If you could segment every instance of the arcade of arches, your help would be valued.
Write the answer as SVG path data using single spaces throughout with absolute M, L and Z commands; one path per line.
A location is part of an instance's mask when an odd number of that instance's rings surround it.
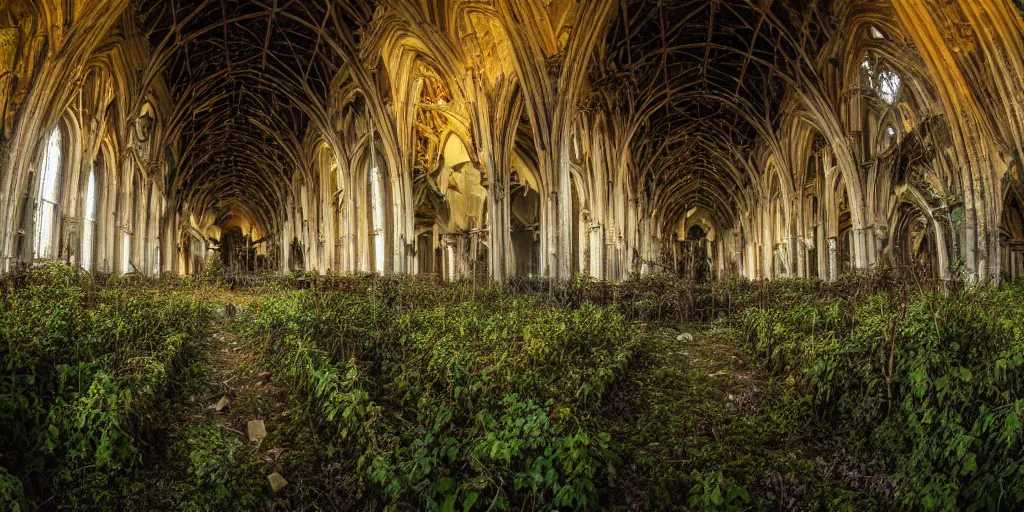
M 485 276 L 500 282 L 524 274 L 620 280 L 635 274 L 669 271 L 699 278 L 837 277 L 845 272 L 897 266 L 940 279 L 958 275 L 981 281 L 1024 277 L 1024 22 L 1014 0 L 436 0 L 6 0 L 0 3 L 0 255 L 4 270 L 48 258 L 100 273 L 195 274 L 215 256 L 237 270 Z

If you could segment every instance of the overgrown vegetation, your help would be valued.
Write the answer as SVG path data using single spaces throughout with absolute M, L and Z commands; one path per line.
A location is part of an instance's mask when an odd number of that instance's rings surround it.
M 6 509 L 261 510 L 337 509 L 344 510 L 1014 510 L 1024 504 L 1022 435 L 1024 342 L 1024 288 L 954 290 L 944 293 L 886 275 L 854 276 L 829 284 L 809 280 L 699 284 L 651 276 L 614 285 L 580 279 L 567 283 L 522 279 L 502 288 L 412 278 L 294 276 L 254 280 L 211 274 L 194 279 L 105 279 L 101 286 L 56 267 L 6 278 L 3 295 L 0 397 L 0 501 Z M 269 435 L 257 444 L 245 438 L 245 421 L 264 418 Z M 272 471 L 288 477 L 288 487 L 274 493 L 266 481 Z M 228 303 L 242 305 L 236 320 L 210 315 Z M 227 411 L 213 411 L 220 396 L 232 398 Z
M 837 299 L 786 309 L 750 309 L 742 317 L 752 347 L 768 371 L 794 379 L 800 392 L 812 398 L 817 413 L 838 422 L 848 422 L 865 431 L 895 470 L 893 481 L 904 506 L 929 510 L 1017 510 L 1024 504 L 1024 437 L 1021 427 L 1024 410 L 1024 290 L 1014 286 L 999 291 L 981 290 L 946 295 L 893 293 L 875 295 L 859 300 Z
M 617 311 L 588 304 L 576 310 L 540 306 L 536 300 L 496 297 L 403 311 L 377 299 L 342 292 L 320 294 L 304 291 L 285 294 L 253 305 L 246 322 L 248 336 L 262 341 L 275 369 L 306 399 L 303 411 L 317 426 L 329 454 L 339 454 L 344 460 L 355 460 L 358 487 L 372 489 L 369 498 L 383 505 L 421 509 L 480 509 L 597 508 L 598 489 L 613 483 L 607 469 L 612 463 L 609 434 L 598 430 L 593 418 L 609 388 L 624 376 L 640 340 Z
M 175 387 L 175 382 L 205 336 L 208 323 L 202 304 L 191 298 L 136 295 L 123 288 L 96 288 L 63 267 L 55 266 L 6 279 L 0 305 L 0 454 L 0 495 L 24 508 L 28 499 L 52 499 L 69 508 L 101 508 L 130 482 L 131 475 L 140 466 L 152 426 Z

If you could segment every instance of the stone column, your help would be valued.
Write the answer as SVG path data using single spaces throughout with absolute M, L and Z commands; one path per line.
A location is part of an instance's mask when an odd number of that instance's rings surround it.
M 508 268 L 511 261 L 510 218 L 508 200 L 507 182 L 503 177 L 499 179 L 493 179 L 488 191 L 488 219 L 490 224 L 488 228 L 488 250 L 489 272 L 492 280 L 497 283 L 503 284 L 507 281 L 509 274 Z
M 591 226 L 589 235 L 590 241 L 590 272 L 593 278 L 601 280 L 606 278 L 605 268 L 606 262 L 605 229 L 603 225 L 598 223 Z
M 828 239 L 828 252 L 827 256 L 828 260 L 828 271 L 827 280 L 832 281 L 837 280 L 839 271 L 838 252 L 838 240 L 835 236 Z

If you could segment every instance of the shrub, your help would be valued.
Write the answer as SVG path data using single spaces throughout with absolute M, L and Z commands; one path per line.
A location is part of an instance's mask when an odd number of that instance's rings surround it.
M 232 435 L 226 435 L 223 429 L 212 423 L 198 423 L 186 427 L 181 433 L 181 439 L 171 447 L 170 451 L 173 456 L 186 463 L 185 472 L 196 492 L 184 500 L 183 508 L 193 508 L 200 510 L 214 508 L 225 509 L 244 504 L 250 507 L 256 503 L 253 494 L 239 495 L 237 482 L 243 479 L 249 467 L 237 460 L 237 454 L 242 446 L 242 442 Z
M 872 296 L 854 303 L 825 302 L 787 310 L 757 309 L 744 312 L 743 323 L 755 350 L 770 370 L 792 376 L 806 393 L 816 398 L 821 413 L 833 415 L 838 422 L 847 417 L 869 433 L 896 469 L 893 479 L 906 505 L 927 510 L 964 508 L 973 510 L 1016 509 L 1024 505 L 1024 439 L 1021 428 L 1024 400 L 1024 295 L 1018 287 L 999 291 L 976 290 L 951 295 L 890 293 Z
M 642 344 L 618 311 L 585 303 L 576 310 L 542 305 L 535 300 L 478 295 L 476 300 L 459 303 L 449 294 L 450 302 L 427 308 L 425 298 L 386 289 L 368 288 L 369 298 L 340 292 L 290 292 L 252 304 L 247 313 L 247 336 L 266 345 L 268 359 L 305 399 L 304 409 L 327 437 L 329 451 L 355 457 L 366 479 L 379 485 L 381 500 L 393 508 L 403 504 L 427 510 L 477 507 L 483 509 L 596 508 L 601 490 L 614 483 L 614 461 L 609 435 L 596 429 L 593 417 L 609 387 L 623 376 Z
M 7 510 L 11 512 L 18 512 L 30 510 L 28 502 L 25 498 L 22 483 L 19 479 L 10 474 L 5 468 L 0 467 L 0 504 Z
M 192 298 L 131 297 L 124 289 L 98 289 L 69 269 L 57 265 L 7 279 L 20 281 L 0 296 L 0 361 L 0 452 L 12 460 L 7 467 L 25 468 L 17 476 L 42 484 L 34 489 L 52 489 L 66 506 L 92 507 L 112 497 L 114 479 L 134 470 L 141 461 L 140 444 L 171 387 L 172 377 L 185 365 L 207 333 L 205 308 Z

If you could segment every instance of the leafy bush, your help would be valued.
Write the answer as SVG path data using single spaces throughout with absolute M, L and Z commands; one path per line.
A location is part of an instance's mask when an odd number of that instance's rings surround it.
M 743 322 L 754 350 L 770 370 L 793 377 L 806 394 L 814 397 L 821 413 L 831 415 L 838 421 L 848 418 L 868 432 L 895 468 L 894 481 L 905 505 L 928 510 L 974 510 L 1017 509 L 1024 505 L 1024 435 L 1020 426 L 1024 407 L 1024 291 L 1016 287 L 997 291 L 977 290 L 949 295 L 887 293 L 849 302 L 842 300 L 807 305 L 790 309 L 756 309 L 744 312 Z
M 253 504 L 253 496 L 240 496 L 233 492 L 234 484 L 245 472 L 247 468 L 237 463 L 236 454 L 243 443 L 235 437 L 226 435 L 222 429 L 215 425 L 207 423 L 201 423 L 186 427 L 182 433 L 182 439 L 170 448 L 171 453 L 180 460 L 187 461 L 186 472 L 196 491 L 186 500 L 188 505 L 198 510 L 214 508 L 228 508 L 229 505 Z
M 192 298 L 130 296 L 125 289 L 100 289 L 83 280 L 70 269 L 55 266 L 8 278 L 18 282 L 0 296 L 0 404 L 0 452 L 11 461 L 2 461 L 8 468 L 25 468 L 17 474 L 22 480 L 35 482 L 36 492 L 51 488 L 67 506 L 89 507 L 111 498 L 113 480 L 136 468 L 142 460 L 140 445 L 171 387 L 172 379 L 206 336 L 207 322 L 204 307 Z
M 12 475 L 4 468 L 0 466 L 0 504 L 7 510 L 14 512 L 29 511 L 28 501 L 25 499 L 22 482 L 17 478 Z
M 450 509 L 596 508 L 600 494 L 598 489 L 614 484 L 614 459 L 608 434 L 596 430 L 593 417 L 609 387 L 624 375 L 641 343 L 618 311 L 586 304 L 575 310 L 540 305 L 534 300 L 495 296 L 462 303 L 425 307 L 426 299 L 397 292 L 409 300 L 397 301 L 393 291 L 368 288 L 369 298 L 345 293 L 290 292 L 251 305 L 246 320 L 248 338 L 266 343 L 268 358 L 306 400 L 304 408 L 328 438 L 328 451 L 357 458 L 366 478 L 379 485 L 380 500 L 392 508 Z

